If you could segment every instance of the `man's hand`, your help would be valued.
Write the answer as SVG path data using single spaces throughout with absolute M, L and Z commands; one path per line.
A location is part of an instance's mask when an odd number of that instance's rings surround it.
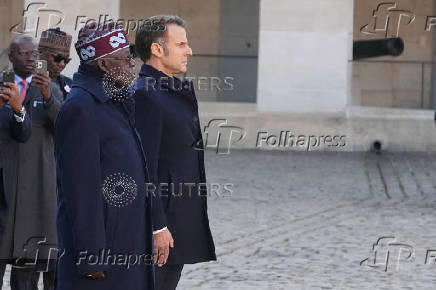
M 95 280 L 104 279 L 105 277 L 104 271 L 98 271 L 100 272 L 96 272 L 91 274 L 86 275 L 87 278 L 90 279 Z
M 0 108 L 4 107 L 4 106 L 7 102 L 7 100 L 5 98 L 4 99 L 0 93 Z
M 158 265 L 158 267 L 162 267 L 166 262 L 168 258 L 169 254 L 169 247 L 173 248 L 174 246 L 174 241 L 170 232 L 167 228 L 165 230 L 156 234 L 154 234 L 154 263 Z
M 20 98 L 18 87 L 16 83 L 10 83 L 6 82 L 5 84 L 4 82 L 4 87 L 0 88 L 0 107 L 1 107 L 7 102 L 9 102 L 9 104 L 13 110 L 17 112 L 21 111 L 22 107 L 22 102 Z
M 51 94 L 50 90 L 50 86 L 51 80 L 49 76 L 49 72 L 48 71 L 46 75 L 44 75 L 39 73 L 33 75 L 31 85 L 34 87 L 39 88 L 43 97 L 45 101 L 49 101 Z

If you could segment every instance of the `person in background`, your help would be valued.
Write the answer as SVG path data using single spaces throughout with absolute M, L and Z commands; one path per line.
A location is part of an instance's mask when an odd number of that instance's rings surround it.
M 15 207 L 15 194 L 18 176 L 17 172 L 18 158 L 18 142 L 26 142 L 29 138 L 31 134 L 31 122 L 29 116 L 22 105 L 22 101 L 16 83 L 4 83 L 0 75 L 0 81 L 3 85 L 0 88 L 0 144 L 1 148 L 0 153 L 0 290 L 2 287 L 3 277 L 6 269 L 6 265 L 12 263 L 11 259 L 12 257 L 13 232 Z
M 55 86 L 62 91 L 64 100 L 66 99 L 68 93 L 71 91 L 72 79 L 62 74 L 62 72 L 71 60 L 70 55 L 70 49 L 72 40 L 72 36 L 60 30 L 60 28 L 56 28 L 54 29 L 49 29 L 42 32 L 39 44 L 39 48 L 40 58 L 46 60 L 50 77 Z
M 38 45 L 35 39 L 28 35 L 20 35 L 13 39 L 9 49 L 9 59 L 12 64 L 20 100 L 22 104 L 20 112 L 16 111 L 20 107 L 9 100 L 9 104 L 15 113 L 30 118 L 32 134 L 26 143 L 17 143 L 17 185 L 10 199 L 16 201 L 11 216 L 10 225 L 1 237 L 9 242 L 7 247 L 12 266 L 10 285 L 12 290 L 37 289 L 37 283 L 41 272 L 43 272 L 44 290 L 50 290 L 54 288 L 56 254 L 49 249 L 55 248 L 57 243 L 55 226 L 56 200 L 56 177 L 54 153 L 53 132 L 54 123 L 63 100 L 62 93 L 52 83 L 48 74 L 34 74 L 34 65 L 39 56 Z

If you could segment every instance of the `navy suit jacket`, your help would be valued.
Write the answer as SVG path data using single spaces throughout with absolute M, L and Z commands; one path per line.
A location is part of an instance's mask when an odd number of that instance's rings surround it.
M 24 122 L 17 122 L 14 117 L 12 109 L 7 105 L 6 105 L 0 109 L 0 184 L 3 186 L 0 189 L 0 203 L 5 203 L 5 206 L 12 201 L 10 200 L 14 195 L 14 191 L 16 187 L 17 171 L 16 173 L 18 160 L 17 156 L 18 142 L 23 143 L 30 139 L 32 126 L 31 117 L 28 112 L 24 118 Z
M 16 193 L 18 178 L 18 142 L 23 143 L 27 141 L 31 136 L 32 124 L 30 114 L 26 114 L 24 122 L 20 123 L 15 120 L 12 110 L 9 106 L 0 107 L 0 262 L 7 262 L 12 256 L 13 240 L 13 231 Z
M 72 85 L 72 79 L 63 75 L 60 75 L 58 78 L 59 85 L 63 95 L 63 99 L 66 100 L 68 93 L 69 93 L 68 88 L 71 89 Z

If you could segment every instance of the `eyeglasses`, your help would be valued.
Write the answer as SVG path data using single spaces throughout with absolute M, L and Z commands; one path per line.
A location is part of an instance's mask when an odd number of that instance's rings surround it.
M 126 55 L 128 56 L 112 57 L 106 57 L 103 59 L 108 59 L 123 60 L 130 64 L 131 62 L 135 60 L 135 58 L 131 55 Z
M 50 55 L 54 58 L 53 59 L 56 63 L 60 63 L 63 60 L 65 64 L 68 64 L 72 59 L 68 57 L 64 57 L 63 55 L 56 55 L 52 54 Z
M 29 56 L 37 57 L 39 56 L 39 52 L 38 50 L 24 51 L 17 50 L 17 54 L 21 56 L 22 56 L 31 57 Z

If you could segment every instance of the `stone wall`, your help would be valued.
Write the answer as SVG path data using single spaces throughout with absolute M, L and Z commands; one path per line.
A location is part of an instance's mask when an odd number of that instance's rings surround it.
M 332 112 L 343 111 L 346 107 L 348 102 L 351 71 L 350 65 L 352 46 L 353 0 L 310 0 L 304 1 L 290 0 L 286 1 L 278 0 L 262 0 L 261 5 L 258 89 L 258 108 L 262 111 L 297 112 Z
M 1 0 L 0 3 L 0 57 L 0 69 L 2 70 L 9 64 L 7 53 L 7 49 L 11 40 L 14 35 L 10 32 L 10 28 L 21 21 L 23 8 L 24 5 L 22 1 L 5 0 Z
M 353 76 L 352 80 L 353 104 L 367 106 L 405 108 L 430 108 L 431 79 L 433 55 L 434 27 L 430 31 L 426 31 L 428 16 L 434 16 L 434 0 L 399 0 L 394 3 L 381 5 L 379 0 L 355 0 L 354 13 L 354 29 L 353 40 L 361 40 L 378 39 L 388 37 L 401 37 L 406 45 L 403 54 L 398 57 L 388 56 L 353 62 Z

